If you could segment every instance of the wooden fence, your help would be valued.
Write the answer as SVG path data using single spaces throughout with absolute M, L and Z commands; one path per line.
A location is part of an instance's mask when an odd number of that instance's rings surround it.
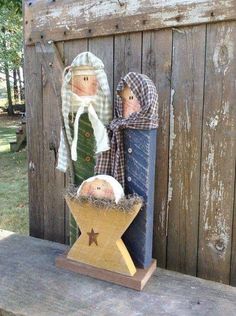
M 160 122 L 157 148 L 154 233 L 154 249 L 153 254 L 158 260 L 158 266 L 213 280 L 236 285 L 236 213 L 235 172 L 236 140 L 236 5 L 234 0 L 220 1 L 201 0 L 197 1 L 154 1 L 149 0 L 115 1 L 76 0 L 61 1 L 34 0 L 25 2 L 25 65 L 27 112 L 30 208 L 30 235 L 64 243 L 68 241 L 68 217 L 62 193 L 67 182 L 67 177 L 55 170 L 59 142 L 60 118 L 57 104 L 60 100 L 61 69 L 70 63 L 78 53 L 89 50 L 102 59 L 105 65 L 112 91 L 114 91 L 120 77 L 130 71 L 146 73 L 155 83 L 159 94 L 159 114 Z

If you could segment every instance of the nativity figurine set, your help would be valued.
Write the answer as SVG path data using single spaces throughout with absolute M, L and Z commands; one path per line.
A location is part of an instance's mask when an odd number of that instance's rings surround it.
M 71 213 L 71 248 L 66 256 L 67 260 L 131 278 L 138 274 L 139 270 L 147 271 L 153 264 L 152 251 L 155 166 L 156 152 L 156 142 L 158 122 L 158 95 L 154 83 L 144 74 L 130 72 L 123 77 L 118 84 L 113 109 L 110 89 L 103 62 L 89 51 L 80 54 L 75 58 L 70 66 L 65 68 L 63 75 L 62 90 L 62 107 L 63 125 L 58 153 L 58 160 L 57 169 L 65 173 L 71 163 L 73 170 L 73 185 L 68 188 L 65 198 Z

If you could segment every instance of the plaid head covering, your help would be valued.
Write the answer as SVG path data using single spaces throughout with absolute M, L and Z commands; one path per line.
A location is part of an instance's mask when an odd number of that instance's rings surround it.
M 70 146 L 72 146 L 72 152 L 74 156 L 73 160 L 77 160 L 76 152 L 77 138 L 77 133 L 78 127 L 75 129 L 76 133 L 76 137 L 73 141 L 69 124 L 69 113 L 77 112 L 76 123 L 78 124 L 80 115 L 86 111 L 89 113 L 89 118 L 92 123 L 97 144 L 97 152 L 100 152 L 109 148 L 109 146 L 106 142 L 107 137 L 105 127 L 102 125 L 106 125 L 112 120 L 112 109 L 110 89 L 105 71 L 103 62 L 93 54 L 89 52 L 83 52 L 77 56 L 69 67 L 66 67 L 63 73 L 63 80 L 61 92 L 62 98 L 62 111 L 67 139 Z M 85 66 L 92 67 L 98 82 L 98 88 L 96 96 L 88 98 L 86 97 L 79 97 L 72 92 L 72 73 L 74 69 L 81 66 Z M 65 141 L 62 131 L 61 130 L 60 143 L 58 154 L 58 160 L 57 169 L 63 172 L 66 172 L 68 165 L 68 161 L 71 157 L 70 153 L 67 152 Z M 103 144 L 101 142 L 103 138 Z
M 110 140 L 110 150 L 102 153 L 98 156 L 95 169 L 95 174 L 107 174 L 111 175 L 124 186 L 125 182 L 124 165 L 125 163 L 124 158 L 123 129 L 129 128 L 132 129 L 141 129 L 146 130 L 153 129 L 158 127 L 158 95 L 154 84 L 146 75 L 130 72 L 120 81 L 117 88 L 117 92 L 115 108 L 115 117 L 108 127 Z M 118 95 L 126 86 L 129 87 L 140 103 L 141 109 L 139 112 L 134 112 L 127 118 L 123 118 L 123 107 L 122 98 Z

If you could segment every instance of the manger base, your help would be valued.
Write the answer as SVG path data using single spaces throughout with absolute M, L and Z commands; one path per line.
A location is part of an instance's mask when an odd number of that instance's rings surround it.
M 102 269 L 94 267 L 93 266 L 78 262 L 67 258 L 67 252 L 57 257 L 55 262 L 57 267 L 65 269 L 101 280 L 124 286 L 136 290 L 141 291 L 148 281 L 156 269 L 156 260 L 152 258 L 152 262 L 149 267 L 145 269 L 141 269 L 137 268 L 137 271 L 134 276 L 128 276 Z

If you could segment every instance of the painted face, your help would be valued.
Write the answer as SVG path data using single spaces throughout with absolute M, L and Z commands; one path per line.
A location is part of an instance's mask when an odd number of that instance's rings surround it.
M 121 96 L 123 105 L 123 117 L 126 118 L 127 118 L 133 113 L 139 112 L 141 108 L 140 104 L 138 100 L 135 96 L 131 90 L 127 85 L 120 93 L 119 95 Z
M 113 189 L 110 183 L 104 180 L 95 178 L 93 181 L 88 182 L 84 182 L 84 183 L 81 188 L 79 194 L 80 196 L 84 196 L 88 197 L 90 196 L 98 199 L 111 200 L 115 200 L 115 197 Z
M 98 84 L 97 80 L 96 75 L 88 75 L 85 74 L 81 75 L 73 75 L 72 78 L 72 91 L 78 95 L 81 96 L 92 96 L 97 94 Z

